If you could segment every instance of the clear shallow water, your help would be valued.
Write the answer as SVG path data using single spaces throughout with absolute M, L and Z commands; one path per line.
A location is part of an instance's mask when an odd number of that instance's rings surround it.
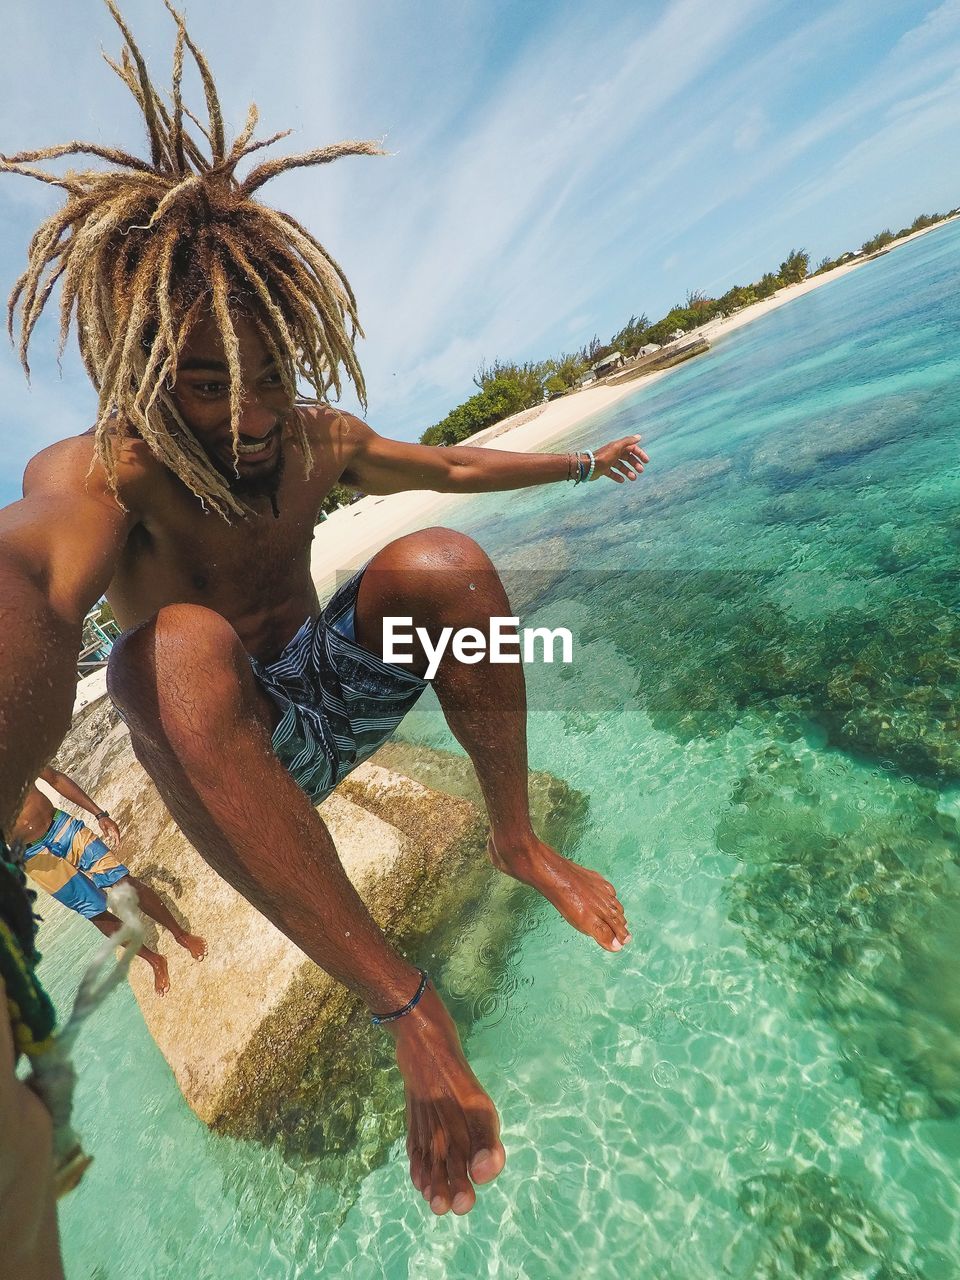
M 509 1165 L 468 1218 L 436 1220 L 409 1188 L 401 1138 L 386 1151 L 362 1122 L 344 1158 L 325 1162 L 210 1136 L 185 1108 L 128 992 L 120 993 L 81 1044 L 79 1112 L 96 1164 L 60 1216 L 69 1276 L 105 1280 L 127 1277 L 560 1277 L 678 1280 L 822 1277 L 947 1280 L 960 1274 L 960 831 L 960 736 L 957 732 L 960 346 L 954 308 L 960 282 L 960 228 L 953 223 L 762 319 L 569 437 L 570 446 L 641 430 L 654 462 L 639 486 L 555 489 L 477 499 L 454 514 L 506 571 L 524 622 L 571 626 L 577 640 L 575 668 L 529 668 L 531 760 L 590 796 L 589 822 L 573 854 L 613 878 L 627 907 L 635 940 L 622 956 L 608 957 L 533 900 L 470 913 L 451 930 L 445 980 L 473 1065 L 501 1108 Z M 42 971 L 62 1005 L 96 936 L 83 922 L 56 917 Z M 404 724 L 405 737 L 453 749 L 435 702 L 425 702 Z M 399 1121 L 399 1083 L 386 1072 L 377 1108 Z

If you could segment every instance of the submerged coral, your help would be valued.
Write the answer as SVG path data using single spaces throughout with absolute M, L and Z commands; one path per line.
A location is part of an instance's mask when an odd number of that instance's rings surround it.
M 757 1280 L 922 1280 L 923 1274 L 914 1261 L 912 1243 L 868 1200 L 856 1185 L 812 1167 L 783 1169 L 750 1177 L 739 1187 L 738 1204 L 742 1212 L 762 1228 L 764 1237 L 752 1276 Z
M 758 755 L 738 784 L 717 829 L 717 845 L 744 865 L 730 886 L 730 916 L 742 929 L 749 947 L 809 998 L 838 1035 L 840 1052 L 867 1105 L 887 1117 L 902 1120 L 960 1115 L 960 988 L 956 981 L 956 940 L 960 935 L 960 828 L 953 818 L 936 810 L 936 794 L 893 777 L 874 775 L 846 759 L 771 747 Z
M 728 733 L 746 710 L 776 717 L 787 706 L 821 729 L 829 742 L 937 783 L 960 779 L 960 613 L 957 608 L 957 574 L 948 572 L 940 555 L 935 566 L 908 594 L 904 586 L 867 584 L 858 608 L 825 601 L 827 581 L 817 574 L 705 571 L 574 574 L 564 588 L 571 612 L 582 617 L 579 644 L 612 645 L 638 679 L 632 697 L 649 715 L 655 727 L 685 741 Z M 610 696 L 622 702 L 625 692 L 622 674 L 611 686 Z M 543 604 L 558 605 L 554 594 L 547 591 Z M 801 601 L 803 610 L 790 610 L 786 601 Z M 937 545 L 952 542 L 944 532 Z

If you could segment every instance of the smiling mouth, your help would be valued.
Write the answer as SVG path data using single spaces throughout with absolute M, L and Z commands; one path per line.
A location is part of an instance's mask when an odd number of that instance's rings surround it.
M 259 441 L 245 443 L 241 440 L 238 444 L 237 449 L 238 458 L 247 461 L 256 461 L 266 458 L 273 450 L 279 435 L 279 431 L 275 430 Z

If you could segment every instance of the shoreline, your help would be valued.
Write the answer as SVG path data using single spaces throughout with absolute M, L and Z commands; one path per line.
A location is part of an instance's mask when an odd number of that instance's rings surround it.
M 322 599 L 335 587 L 337 574 L 355 570 L 393 538 L 430 526 L 441 512 L 475 495 L 423 490 L 381 496 L 369 495 L 350 506 L 338 508 L 316 529 L 311 556 L 311 572 Z M 592 386 L 503 419 L 463 442 L 471 447 L 490 447 L 511 452 L 536 452 L 597 413 L 673 372 L 679 365 L 644 375 L 617 386 Z M 687 333 L 687 338 L 703 337 L 710 342 L 734 332 L 790 302 L 874 260 L 879 254 L 861 257 L 783 289 L 723 319 L 715 319 Z M 891 242 L 881 253 L 889 252 L 958 218 L 960 214 Z

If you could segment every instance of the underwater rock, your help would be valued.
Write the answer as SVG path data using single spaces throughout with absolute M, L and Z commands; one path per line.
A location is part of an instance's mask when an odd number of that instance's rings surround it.
M 771 571 L 651 571 L 629 574 L 574 574 L 579 594 L 569 602 L 585 617 L 576 644 L 614 645 L 625 665 L 606 697 L 618 704 L 630 697 L 647 712 L 654 727 L 683 741 L 721 736 L 735 725 L 745 710 L 775 717 L 785 702 L 825 732 L 827 741 L 937 783 L 960 780 L 960 612 L 947 596 L 949 576 L 941 568 L 917 582 L 910 596 L 902 584 L 863 608 L 843 607 L 820 616 L 796 618 L 777 601 L 785 580 Z M 629 672 L 636 672 L 635 689 L 627 694 Z M 816 581 L 803 588 L 815 601 Z
M 382 1070 L 390 1061 L 386 1037 L 373 1037 L 364 1009 L 206 865 L 174 824 L 147 775 L 133 756 L 127 731 L 106 698 L 80 712 L 58 755 L 58 765 L 111 810 L 124 834 L 120 855 L 134 873 L 152 884 L 184 926 L 206 938 L 210 952 L 198 965 L 165 934 L 147 939 L 167 956 L 172 990 L 158 1000 L 147 965 L 134 964 L 129 977 L 149 1030 L 168 1061 L 188 1104 L 206 1124 L 233 1135 L 269 1140 L 283 1134 L 304 1158 L 356 1149 L 360 1160 L 382 1155 L 402 1127 L 402 1093 L 396 1073 Z M 389 937 L 411 955 L 436 942 L 438 930 L 450 933 L 500 878 L 485 857 L 486 823 L 472 797 L 478 795 L 469 760 L 447 753 L 391 743 L 386 750 L 408 770 L 447 786 L 443 792 L 372 760 L 360 766 L 320 808 L 350 878 Z M 587 800 L 547 774 L 533 774 L 530 785 L 539 829 L 557 841 L 584 815 Z
M 824 725 L 834 742 L 939 782 L 960 779 L 960 614 L 924 596 L 894 601 L 880 617 L 848 610 L 827 620 L 820 638 L 820 653 L 810 654 L 822 682 L 822 692 L 808 690 L 810 714 Z
M 606 695 L 617 707 L 632 697 L 647 713 L 655 728 L 686 742 L 698 737 L 713 738 L 731 730 L 745 707 L 762 707 L 771 699 L 804 692 L 815 677 L 805 668 L 806 648 L 798 642 L 797 625 L 767 593 L 773 576 L 770 572 L 651 570 L 629 574 L 578 574 L 578 607 L 597 620 L 581 625 L 578 644 L 612 644 L 624 656 L 623 670 Z M 635 672 L 637 686 L 630 692 L 626 681 Z
M 855 1184 L 812 1167 L 790 1168 L 755 1175 L 742 1183 L 738 1195 L 738 1208 L 762 1230 L 763 1239 L 750 1274 L 753 1280 L 879 1280 L 923 1280 L 923 1273 L 913 1261 L 914 1244 L 869 1201 Z
M 808 426 L 797 425 L 790 433 L 789 446 L 785 447 L 782 432 L 772 433 L 753 448 L 749 463 L 750 476 L 771 489 L 787 489 L 810 483 L 826 473 L 832 474 L 845 465 L 856 463 L 903 438 L 904 405 L 900 404 L 893 408 L 880 398 L 870 404 L 859 405 L 855 415 L 839 413 L 830 418 L 821 417 Z
M 866 1105 L 888 1118 L 901 1121 L 960 1115 L 960 986 L 957 982 L 956 940 L 960 937 L 960 828 L 954 819 L 936 809 L 937 794 L 893 777 L 879 776 L 836 754 L 826 756 L 797 746 L 797 755 L 775 745 L 758 754 L 736 788 L 716 830 L 718 847 L 744 864 L 729 888 L 730 918 L 742 928 L 749 949 L 764 960 L 790 990 L 799 992 L 835 1031 L 846 1071 L 856 1080 Z
M 424 786 L 468 801 L 482 811 L 483 799 L 474 769 L 467 756 L 427 748 L 400 741 L 390 741 L 378 750 L 372 761 L 383 768 L 416 780 Z M 571 846 L 583 828 L 589 806 L 588 797 L 551 773 L 531 770 L 528 774 L 528 792 L 533 826 L 539 836 L 550 844 Z M 349 786 L 350 777 L 340 787 Z

